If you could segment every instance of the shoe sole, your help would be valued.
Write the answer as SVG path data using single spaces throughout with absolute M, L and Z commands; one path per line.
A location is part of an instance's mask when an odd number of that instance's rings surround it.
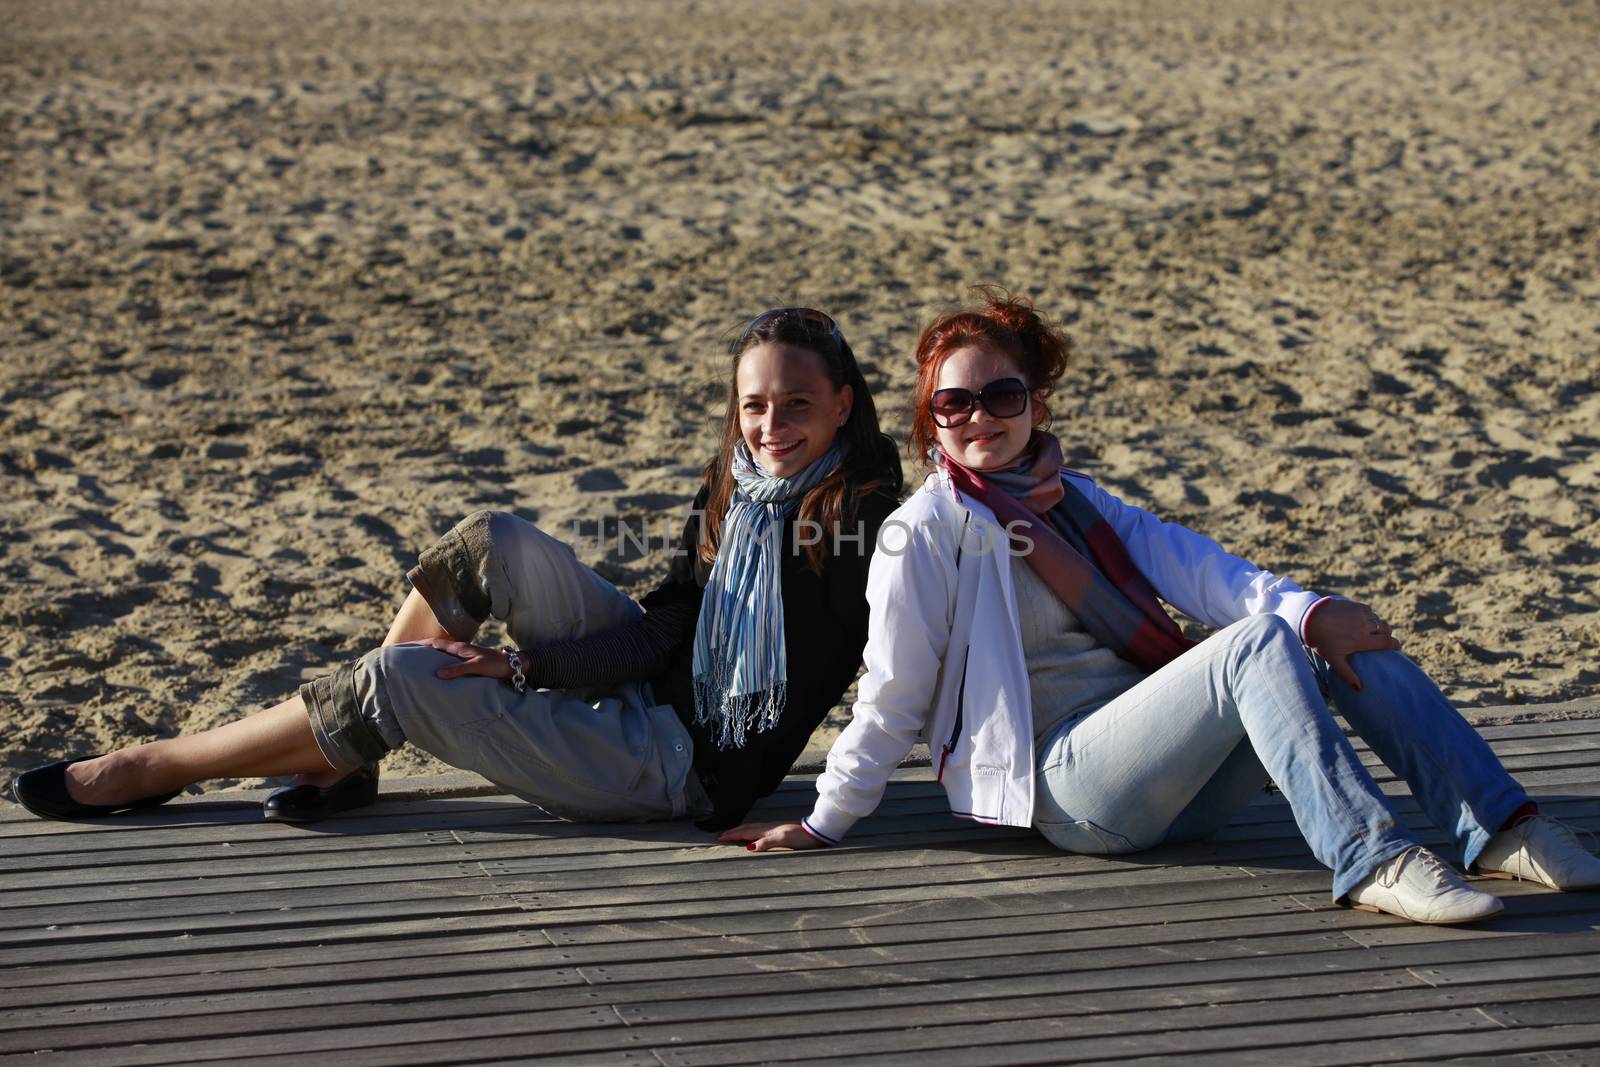
M 1460 925 L 1484 921 L 1504 913 L 1503 904 L 1494 911 L 1481 915 L 1455 919 L 1420 919 L 1385 910 L 1373 905 L 1358 903 L 1351 903 L 1350 908 L 1378 914 L 1388 915 L 1411 922 L 1426 925 Z
M 263 807 L 263 820 L 268 821 L 301 824 L 313 823 L 335 818 L 348 812 L 358 811 L 363 808 L 370 807 L 377 803 L 379 798 L 375 795 L 372 799 L 317 811 L 300 814 Z
M 1510 880 L 1535 884 L 1556 892 L 1592 892 L 1600 889 L 1600 884 L 1590 885 L 1578 885 L 1562 886 L 1547 882 L 1529 875 L 1521 875 L 1506 871 L 1479 869 L 1473 872 L 1476 877 L 1491 879 Z
M 308 816 L 297 816 L 284 813 L 263 811 L 263 821 L 292 823 L 299 824 L 317 822 L 329 816 L 320 814 Z

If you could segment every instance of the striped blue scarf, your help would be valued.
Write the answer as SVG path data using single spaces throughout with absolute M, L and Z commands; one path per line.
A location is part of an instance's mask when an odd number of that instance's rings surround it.
M 743 747 L 750 731 L 765 731 L 776 724 L 786 703 L 787 679 L 779 553 L 783 525 L 807 491 L 831 474 L 844 456 L 839 443 L 791 479 L 774 478 L 755 462 L 743 442 L 737 444 L 731 465 L 737 488 L 723 521 L 719 547 L 703 596 L 693 648 L 695 723 L 709 727 L 719 749 Z

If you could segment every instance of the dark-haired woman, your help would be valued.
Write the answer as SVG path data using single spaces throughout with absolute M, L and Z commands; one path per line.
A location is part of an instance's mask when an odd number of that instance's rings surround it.
M 734 341 L 724 432 L 663 583 L 636 604 L 578 561 L 568 546 L 510 514 L 483 511 L 468 517 L 422 555 L 410 578 L 413 586 L 382 647 L 314 682 L 278 706 L 216 729 L 27 771 L 13 786 L 19 802 L 45 817 L 88 817 L 154 806 L 192 782 L 208 778 L 299 774 L 313 777 L 267 802 L 269 817 L 304 821 L 372 800 L 376 792 L 372 764 L 408 741 L 458 767 L 470 769 L 561 817 L 589 820 L 696 818 L 709 830 L 730 826 L 778 783 L 857 672 L 866 632 L 865 580 L 879 525 L 897 503 L 902 475 L 893 443 L 879 431 L 876 409 L 853 354 L 834 321 L 813 309 L 783 308 L 758 315 Z M 470 643 L 488 615 L 503 621 L 515 648 L 494 649 Z
M 1084 475 L 1062 468 L 1058 441 L 1043 431 L 1047 398 L 1065 371 L 1067 344 L 1027 303 L 990 291 L 981 305 L 937 320 L 920 340 L 913 448 L 930 456 L 936 470 L 887 522 L 869 577 L 870 633 L 853 721 L 832 748 L 813 812 L 800 824 L 747 824 L 722 835 L 760 849 L 834 844 L 878 803 L 889 775 L 920 734 L 928 740 L 954 811 L 983 821 L 1037 827 L 1048 840 L 1069 851 L 1114 855 L 1206 836 L 1226 823 L 1270 778 L 1280 787 L 1315 856 L 1334 871 L 1334 898 L 1422 922 L 1453 923 L 1482 919 L 1501 911 L 1500 900 L 1469 885 L 1406 830 L 1335 722 L 1322 691 L 1388 765 L 1407 780 L 1425 811 L 1480 871 L 1570 889 L 1600 886 L 1600 864 L 1565 826 L 1543 815 L 1475 732 L 1408 658 L 1376 612 L 1361 604 L 1318 596 L 1224 551 L 1215 542 L 1119 501 Z M 1164 612 L 1158 597 L 1220 632 L 1193 646 Z

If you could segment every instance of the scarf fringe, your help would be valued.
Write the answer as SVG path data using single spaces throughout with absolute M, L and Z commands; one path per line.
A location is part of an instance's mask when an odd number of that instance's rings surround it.
M 776 726 L 786 705 L 788 689 L 787 681 L 779 681 L 772 689 L 742 694 L 729 694 L 727 681 L 717 681 L 711 674 L 694 678 L 694 687 L 696 708 L 695 721 L 697 725 L 709 727 L 712 739 L 719 750 L 744 747 L 750 733 L 762 733 Z

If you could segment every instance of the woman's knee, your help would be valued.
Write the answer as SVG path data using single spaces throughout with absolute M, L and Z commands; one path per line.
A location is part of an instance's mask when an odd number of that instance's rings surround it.
M 544 540 L 550 537 L 534 524 L 510 512 L 502 510 L 484 509 L 469 513 L 455 524 L 451 533 L 460 539 L 471 557 L 481 560 L 497 548 L 502 550 L 522 540 Z
M 564 560 L 573 555 L 571 545 L 552 535 L 534 523 L 507 511 L 497 510 L 483 510 L 467 515 L 456 528 L 474 556 L 481 561 L 493 556 L 511 566 L 532 556 L 542 560 L 554 555 Z

